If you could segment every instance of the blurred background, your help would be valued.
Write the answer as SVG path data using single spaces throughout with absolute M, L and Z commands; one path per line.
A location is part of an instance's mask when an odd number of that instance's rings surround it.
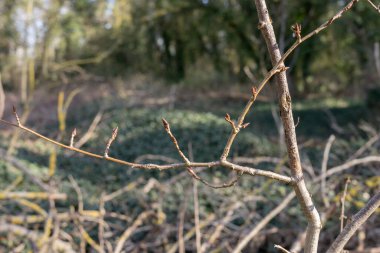
M 260 82 L 271 66 L 265 43 L 257 27 L 258 19 L 253 0 L 0 0 L 0 117 L 15 122 L 11 106 L 16 105 L 22 123 L 53 139 L 69 143 L 72 130 L 77 129 L 76 146 L 101 155 L 114 127 L 119 126 L 119 134 L 110 151 L 110 156 L 143 163 L 170 163 L 181 160 L 161 124 L 162 116 L 168 120 L 183 150 L 195 161 L 211 161 L 219 158 L 231 129 L 224 119 L 225 112 L 236 119 L 250 96 L 250 88 Z M 67 194 L 67 200 L 57 200 L 54 205 L 45 200 L 32 200 L 47 214 L 62 213 L 57 230 L 47 228 L 46 217 L 21 201 L 4 197 L 0 198 L 0 230 L 0 252 L 36 252 L 42 249 L 46 252 L 54 252 L 46 242 L 60 241 L 76 252 L 112 252 L 126 228 L 134 229 L 123 245 L 124 252 L 231 252 L 268 213 L 279 205 L 291 190 L 288 186 L 260 178 L 242 176 L 234 187 L 215 190 L 196 182 L 184 171 L 143 171 L 88 158 L 61 149 L 16 129 L 0 124 L 0 189 L 4 192 L 40 192 L 42 186 Z M 325 224 L 321 237 L 321 253 L 332 241 L 340 230 L 341 197 L 349 176 L 345 201 L 347 218 L 354 214 L 379 189 L 380 66 L 380 15 L 364 0 L 327 29 L 301 45 L 286 61 L 288 75 L 302 160 L 309 182 L 318 177 L 324 168 L 328 170 L 350 162 L 349 168 L 328 177 L 323 186 L 319 181 L 309 185 Z M 248 117 L 249 127 L 240 133 L 232 149 L 232 161 L 290 175 L 274 86 L 271 82 L 264 90 Z M 295 41 L 290 28 L 295 23 L 302 24 L 302 34 L 308 33 L 326 21 L 345 5 L 347 1 L 289 0 L 272 0 L 267 2 L 282 53 Z M 292 201 L 245 245 L 243 252 L 275 252 L 272 244 L 279 244 L 298 253 L 301 249 L 306 222 L 296 200 Z M 346 247 L 360 253 L 373 248 L 379 250 L 380 222 L 377 212 Z M 222 169 L 201 170 L 200 175 L 216 185 L 234 179 L 235 173 Z M 99 216 L 89 218 L 89 211 L 100 211 L 100 196 L 119 190 L 119 194 L 102 204 L 110 217 L 101 217 L 105 222 L 103 234 L 99 232 Z M 20 229 L 32 231 L 37 237 L 20 236 Z M 134 228 L 133 223 L 140 218 L 143 223 Z M 140 216 L 153 209 L 154 215 Z

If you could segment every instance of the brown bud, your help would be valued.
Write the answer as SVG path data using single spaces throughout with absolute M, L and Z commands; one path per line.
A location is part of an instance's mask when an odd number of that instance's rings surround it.
M 295 24 L 294 24 L 291 28 L 293 32 L 293 36 L 298 38 L 297 39 L 297 40 L 301 40 L 301 25 L 297 23 Z
M 256 96 L 257 94 L 257 90 L 258 92 L 257 87 L 253 86 L 251 89 L 252 96 Z
M 166 131 L 170 131 L 170 126 L 168 122 L 163 118 L 162 117 L 162 122 L 164 127 Z
M 117 136 L 118 132 L 118 127 L 117 127 L 113 129 L 112 137 L 110 137 L 114 140 Z
M 228 123 L 229 122 L 231 121 L 231 118 L 229 114 L 227 113 L 226 112 L 225 119 Z

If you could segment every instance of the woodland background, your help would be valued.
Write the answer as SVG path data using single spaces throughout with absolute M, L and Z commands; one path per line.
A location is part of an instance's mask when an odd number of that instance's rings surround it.
M 112 156 L 131 161 L 164 163 L 181 160 L 161 125 L 162 116 L 168 120 L 184 150 L 197 161 L 217 160 L 231 131 L 223 116 L 228 112 L 235 119 L 249 98 L 251 86 L 260 81 L 271 66 L 266 47 L 259 30 L 256 10 L 251 0 L 1 0 L 0 5 L 0 72 L 4 94 L 0 96 L 0 113 L 5 119 L 14 121 L 11 107 L 15 105 L 24 124 L 54 139 L 69 142 L 72 130 L 76 127 L 82 148 L 101 153 L 114 127 L 119 126 L 119 134 L 110 151 Z M 66 194 L 68 199 L 56 202 L 57 213 L 78 208 L 78 187 L 83 193 L 84 210 L 99 210 L 99 196 L 123 188 L 123 194 L 105 204 L 106 212 L 117 213 L 120 217 L 108 217 L 105 236 L 107 243 L 114 245 L 117 238 L 145 211 L 155 210 L 155 217 L 144 220 L 143 224 L 134 230 L 125 245 L 125 252 L 169 252 L 178 248 L 180 252 L 196 252 L 197 245 L 194 227 L 201 225 L 203 252 L 231 252 L 237 243 L 269 212 L 281 203 L 290 189 L 263 178 L 241 177 L 234 187 L 216 190 L 194 181 L 185 171 L 144 171 L 82 157 L 62 150 L 15 129 L 0 125 L 0 191 L 39 191 L 39 186 L 30 182 L 36 178 Z M 360 2 L 327 30 L 302 44 L 286 62 L 292 95 L 301 155 L 309 181 L 321 174 L 322 163 L 326 160 L 328 169 L 354 159 L 370 156 L 379 157 L 380 87 L 380 15 L 367 4 Z M 260 168 L 281 171 L 287 171 L 287 160 L 274 89 L 270 83 L 247 118 L 251 125 L 241 133 L 233 147 L 233 159 Z M 379 161 L 355 166 L 328 179 L 324 199 L 320 192 L 320 183 L 310 185 L 319 210 L 326 218 L 321 237 L 321 253 L 339 233 L 340 200 L 346 179 L 350 176 L 345 204 L 348 217 L 362 207 L 373 193 L 379 190 L 380 180 Z M 294 23 L 301 23 L 303 34 L 313 30 L 345 5 L 345 1 L 293 0 L 272 0 L 268 4 L 281 51 L 285 50 L 295 41 L 290 28 Z M 302 233 L 306 223 L 296 201 L 292 201 L 286 209 L 275 217 L 246 247 L 247 252 L 274 252 L 273 243 L 291 248 L 302 239 Z M 61 227 L 75 251 L 91 252 L 97 250 L 80 230 L 81 226 L 97 243 L 98 229 L 96 221 L 83 218 L 78 222 L 66 221 Z M 34 214 L 34 210 L 12 199 L 2 199 L 0 203 L 0 219 L 42 234 L 46 225 L 43 221 L 26 223 L 26 217 Z M 378 211 L 350 242 L 348 248 L 360 252 L 372 248 L 379 249 L 380 221 Z M 33 241 L 20 236 L 3 233 L 0 227 L 0 251 L 29 252 L 37 247 Z M 224 183 L 233 176 L 228 170 L 203 170 L 202 176 L 215 183 Z M 335 138 L 327 160 L 323 157 L 327 141 L 333 134 Z M 38 200 L 37 204 L 45 210 L 49 209 L 48 201 Z M 194 219 L 194 209 L 199 211 L 200 225 Z

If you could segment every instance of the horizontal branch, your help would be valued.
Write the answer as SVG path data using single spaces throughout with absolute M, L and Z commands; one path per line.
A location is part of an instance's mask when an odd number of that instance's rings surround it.
M 166 164 L 162 165 L 149 163 L 145 164 L 130 162 L 108 156 L 101 155 L 97 154 L 77 148 L 73 146 L 67 145 L 49 138 L 31 129 L 20 124 L 14 124 L 10 122 L 0 119 L 0 122 L 10 126 L 16 127 L 21 129 L 43 140 L 65 149 L 73 151 L 89 157 L 102 160 L 106 160 L 111 162 L 139 169 L 156 170 L 164 170 L 184 168 L 210 168 L 220 166 L 231 169 L 235 171 L 239 172 L 253 176 L 262 176 L 277 180 L 288 184 L 292 182 L 292 178 L 287 176 L 282 175 L 274 172 L 243 166 L 226 161 L 196 162 L 191 162 L 182 154 L 186 159 L 184 163 L 180 163 Z M 176 146 L 177 148 L 178 142 Z
M 67 197 L 67 195 L 63 193 L 57 193 L 37 192 L 0 192 L 0 200 L 13 199 L 46 199 L 65 200 Z

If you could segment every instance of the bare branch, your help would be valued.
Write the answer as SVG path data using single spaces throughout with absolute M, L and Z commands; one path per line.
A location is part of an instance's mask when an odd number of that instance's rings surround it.
M 51 143 L 65 149 L 73 151 L 92 158 L 105 160 L 123 165 L 129 166 L 133 168 L 142 169 L 146 169 L 150 170 L 154 169 L 161 170 L 165 170 L 191 167 L 192 168 L 210 168 L 220 166 L 245 173 L 254 176 L 258 175 L 263 176 L 283 182 L 288 183 L 292 183 L 292 178 L 269 171 L 265 170 L 261 170 L 249 167 L 237 165 L 227 161 L 223 161 L 223 163 L 219 161 L 205 162 L 191 162 L 167 164 L 163 165 L 153 164 L 143 164 L 130 162 L 123 160 L 115 158 L 109 156 L 107 157 L 83 150 L 75 147 L 71 147 L 60 142 L 51 139 L 31 129 L 24 126 L 20 126 L 4 120 L 0 119 L 0 123 L 1 122 L 10 126 L 17 127 L 43 140 Z M 174 136 L 171 132 L 169 127 L 170 134 L 168 133 L 172 140 L 172 142 L 174 137 L 175 142 L 173 142 L 182 154 L 181 157 L 188 160 L 179 148 L 178 143 Z
M 328 177 L 332 175 L 346 170 L 358 165 L 364 165 L 370 163 L 380 163 L 380 156 L 369 156 L 365 157 L 352 160 L 340 165 L 334 167 L 328 170 L 327 171 L 325 176 Z M 322 175 L 313 180 L 313 181 L 320 180 L 322 177 Z
M 236 178 L 229 182 L 225 183 L 224 183 L 221 185 L 214 185 L 201 178 L 202 177 L 198 176 L 192 168 L 188 167 L 187 169 L 190 175 L 195 179 L 212 188 L 217 189 L 224 188 L 228 188 L 233 186 L 236 185 L 236 184 L 242 175 L 244 173 L 240 172 Z
M 371 0 L 367 0 L 367 1 L 376 11 L 380 13 L 380 4 L 379 4 L 376 6 Z
M 242 239 L 234 249 L 231 253 L 240 253 L 251 240 L 275 217 L 286 208 L 292 199 L 296 196 L 294 192 L 291 192 L 291 193 L 287 195 L 285 199 L 275 208 L 270 212 L 262 219 L 261 219 L 259 223 L 255 225 L 253 229 Z
M 274 248 L 278 249 L 282 252 L 287 253 L 293 253 L 289 251 L 282 247 L 283 246 L 278 245 L 274 245 Z
M 184 154 L 181 150 L 179 146 L 178 142 L 175 137 L 172 133 L 170 128 L 170 124 L 163 118 L 162 120 L 165 130 L 171 139 L 177 150 L 179 154 L 186 164 L 190 164 L 190 162 L 189 160 Z
M 117 245 L 114 252 L 117 253 L 121 253 L 125 242 L 132 234 L 143 222 L 143 221 L 154 214 L 155 213 L 151 211 L 147 211 L 140 214 L 130 227 L 127 228 L 119 239 L 117 243 Z
M 335 135 L 331 135 L 328 140 L 323 154 L 323 158 L 321 172 L 322 177 L 321 184 L 321 192 L 323 201 L 325 205 L 325 207 L 328 207 L 329 205 L 330 204 L 326 195 L 326 175 L 327 167 L 329 156 L 330 150 L 333 143 L 335 139 Z
M 46 200 L 50 199 L 61 200 L 65 200 L 67 197 L 67 195 L 63 193 L 56 193 L 38 192 L 0 192 L 0 200 L 9 199 L 39 199 Z
M 349 176 L 346 180 L 343 193 L 340 200 L 341 200 L 341 208 L 340 223 L 341 221 L 340 231 L 342 232 L 344 226 L 345 212 L 345 201 L 347 193 L 348 184 L 350 183 L 350 179 Z
M 118 133 L 118 127 L 114 128 L 111 136 L 107 143 L 104 154 L 104 157 L 108 157 L 109 150 L 111 145 L 116 138 Z
M 76 148 L 80 148 L 81 147 L 90 139 L 94 132 L 101 119 L 103 115 L 103 114 L 101 111 L 97 113 L 89 127 L 87 131 L 78 141 L 75 145 Z
M 194 215 L 194 223 L 196 247 L 196 252 L 198 253 L 202 253 L 201 247 L 202 241 L 202 237 L 200 225 L 199 212 L 199 202 L 198 189 L 198 185 L 196 180 L 193 180 L 193 195 Z
M 3 116 L 4 111 L 5 107 L 5 96 L 3 87 L 1 73 L 0 76 L 0 118 L 4 117 Z
M 74 139 L 77 134 L 77 131 L 75 127 L 74 130 L 72 132 L 70 142 L 70 147 L 74 147 Z
M 339 235 L 332 244 L 327 251 L 327 253 L 340 253 L 349 240 L 359 228 L 376 210 L 380 205 L 380 192 L 377 192 L 360 211 L 353 216 L 350 223 L 346 225 L 342 232 Z
M 29 230 L 21 226 L 0 222 L 0 232 L 6 232 L 25 237 L 31 240 L 32 241 L 37 241 L 41 236 L 41 234 L 31 230 Z M 75 253 L 75 252 L 70 244 L 70 243 L 60 240 L 54 240 L 52 243 L 52 248 L 54 252 L 71 253 Z
M 20 118 L 19 117 L 16 110 L 15 106 L 13 106 L 13 113 L 16 119 L 18 126 L 21 126 Z

